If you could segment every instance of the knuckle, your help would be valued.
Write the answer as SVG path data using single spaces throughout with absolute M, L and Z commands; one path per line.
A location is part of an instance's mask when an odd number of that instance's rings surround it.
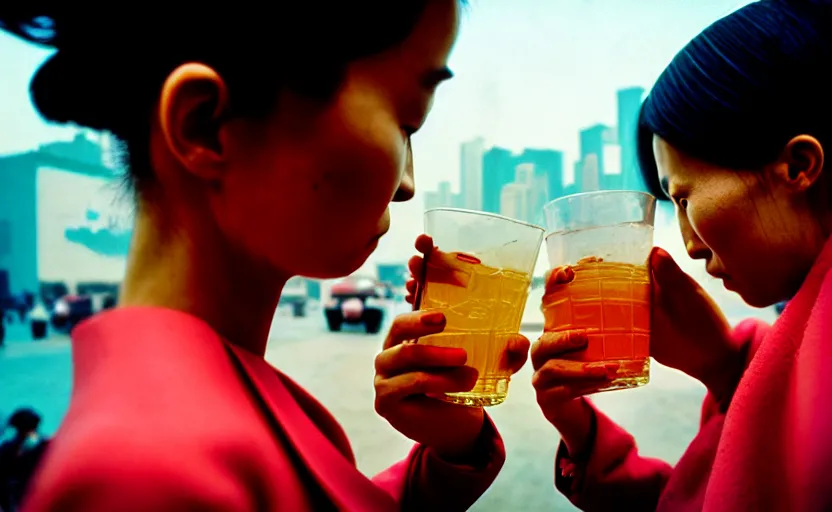
M 530 354 L 533 359 L 536 359 L 542 355 L 545 347 L 545 341 L 542 335 L 541 337 L 532 344 L 530 350 Z
M 416 394 L 422 394 L 431 392 L 437 385 L 438 379 L 426 372 L 418 371 L 412 373 L 409 380 L 410 381 L 408 387 L 411 395 Z
M 377 374 L 374 376 L 374 380 L 373 382 L 375 391 L 377 396 L 379 396 L 383 390 L 383 387 L 384 379 L 381 375 Z
M 550 368 L 545 366 L 535 372 L 532 377 L 532 384 L 535 389 L 539 391 L 545 390 L 551 386 L 552 372 Z
M 376 373 L 381 373 L 382 370 L 384 366 L 383 362 L 383 352 L 379 354 L 374 358 L 374 369 Z
M 586 343 L 586 339 L 582 332 L 569 330 L 557 333 L 552 337 L 551 344 L 553 345 L 552 350 L 557 353 L 561 353 L 573 349 L 583 347 Z
M 413 322 L 412 317 L 409 313 L 405 313 L 396 317 L 392 323 L 388 335 L 388 340 L 394 345 L 406 340 L 409 329 L 409 325 Z
M 544 381 L 550 381 L 557 378 L 560 378 L 562 373 L 560 363 L 556 360 L 548 360 L 538 371 L 540 378 Z
M 532 385 L 535 390 L 539 392 L 543 387 L 542 384 L 542 378 L 539 372 L 540 371 L 538 371 L 533 374 L 531 381 Z
M 396 317 L 391 324 L 388 334 L 388 339 L 392 341 L 397 341 L 401 335 L 402 327 L 403 329 L 402 322 L 405 320 L 401 317 L 404 315 L 399 315 L 401 316 Z
M 403 343 L 399 346 L 398 353 L 398 357 L 403 360 L 408 362 L 412 362 L 418 358 L 419 350 L 420 346 L 415 343 Z
M 417 389 L 423 389 L 427 387 L 431 382 L 432 378 L 428 373 L 424 372 L 414 372 L 412 379 L 412 386 Z

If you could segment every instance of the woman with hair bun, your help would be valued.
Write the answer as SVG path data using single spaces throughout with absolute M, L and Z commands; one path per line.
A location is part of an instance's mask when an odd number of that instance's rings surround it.
M 505 458 L 502 441 L 482 409 L 457 407 L 426 396 L 470 389 L 478 376 L 467 367 L 465 351 L 404 343 L 444 329 L 444 316 L 417 311 L 397 318 L 375 363 L 376 409 L 392 426 L 418 443 L 407 458 L 371 480 L 359 473 L 345 432 L 318 401 L 263 359 L 269 330 L 284 282 L 296 275 L 327 279 L 347 275 L 362 265 L 389 227 L 389 203 L 410 200 L 415 192 L 409 138 L 424 123 L 438 85 L 452 76 L 446 63 L 458 31 L 458 0 L 373 1 L 365 2 L 277 2 L 264 7 L 248 2 L 192 7 L 130 2 L 92 14 L 72 2 L 6 2 L 0 6 L 0 28 L 57 50 L 40 68 L 31 82 L 32 101 L 46 120 L 109 131 L 121 141 L 136 201 L 136 224 L 118 306 L 79 325 L 72 333 L 74 376 L 71 404 L 23 506 L 30 512 L 345 510 L 465 510 L 491 485 Z M 523 365 L 529 342 L 518 336 L 511 357 L 513 368 Z

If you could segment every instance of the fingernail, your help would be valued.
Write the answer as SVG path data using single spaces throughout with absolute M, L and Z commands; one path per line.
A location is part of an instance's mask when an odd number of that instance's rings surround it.
M 442 312 L 436 311 L 438 312 L 431 312 L 422 316 L 421 316 L 420 320 L 423 325 L 430 326 L 437 326 L 445 324 L 445 317 Z
M 611 378 L 617 375 L 620 365 L 619 363 L 609 362 L 608 362 L 603 365 L 609 378 Z

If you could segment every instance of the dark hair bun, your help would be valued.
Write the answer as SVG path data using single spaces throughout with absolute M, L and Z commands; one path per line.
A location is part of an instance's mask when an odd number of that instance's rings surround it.
M 115 89 L 108 79 L 106 58 L 96 62 L 85 48 L 91 48 L 84 41 L 84 33 L 94 32 L 93 27 L 82 27 L 85 15 L 80 13 L 74 16 L 32 5 L 38 2 L 25 3 L 21 1 L 18 6 L 0 6 L 0 28 L 32 43 L 53 48 L 57 50 L 37 71 L 30 84 L 30 92 L 33 104 L 45 119 L 59 123 L 73 123 L 95 129 L 113 129 L 111 120 L 118 119 L 114 114 L 112 97 Z
M 100 69 L 84 69 L 89 67 L 89 61 L 83 58 L 73 60 L 71 51 L 59 50 L 40 67 L 30 83 L 30 92 L 33 103 L 44 118 L 57 123 L 73 123 L 98 130 L 113 129 L 113 112 L 111 103 L 108 99 L 114 93 L 105 80 L 106 74 Z M 107 64 L 101 62 L 99 68 Z

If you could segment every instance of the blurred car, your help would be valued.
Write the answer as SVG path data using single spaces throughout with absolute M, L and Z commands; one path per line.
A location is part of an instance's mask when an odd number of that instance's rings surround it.
M 93 304 L 93 300 L 91 296 L 74 295 L 66 295 L 55 300 L 53 305 L 50 322 L 52 327 L 57 330 L 67 332 L 71 331 L 77 324 L 90 317 L 94 314 Z
M 385 309 L 383 301 L 392 295 L 390 288 L 373 278 L 361 276 L 350 276 L 333 285 L 331 289 L 331 299 L 324 309 L 325 317 L 330 331 L 340 331 L 344 324 L 363 324 L 367 333 L 374 334 L 379 332 L 383 323 Z
M 287 306 L 292 308 L 292 313 L 294 317 L 302 317 L 306 316 L 306 311 L 309 300 L 309 296 L 307 280 L 302 277 L 296 276 L 289 279 L 286 283 L 282 291 L 280 298 L 279 306 Z
M 69 289 L 66 283 L 58 281 L 40 282 L 40 298 L 47 310 L 51 311 L 54 307 L 56 301 L 61 298 L 69 294 Z
M 50 323 L 55 330 L 70 332 L 77 324 L 99 312 L 116 306 L 118 294 L 118 285 L 109 283 L 78 283 L 78 294 L 67 294 L 53 300 Z M 45 305 L 47 301 L 43 300 Z

